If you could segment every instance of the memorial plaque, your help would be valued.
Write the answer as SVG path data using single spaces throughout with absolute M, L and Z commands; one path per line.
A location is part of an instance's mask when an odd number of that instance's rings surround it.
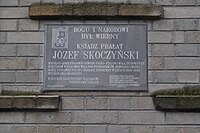
M 147 35 L 147 25 L 143 24 L 134 25 L 128 24 L 95 24 L 91 25 L 83 24 L 84 25 L 77 24 L 72 25 L 47 25 L 45 33 L 45 49 L 44 72 L 44 90 L 104 90 L 137 91 L 143 91 L 147 90 L 148 83 L 147 72 Z

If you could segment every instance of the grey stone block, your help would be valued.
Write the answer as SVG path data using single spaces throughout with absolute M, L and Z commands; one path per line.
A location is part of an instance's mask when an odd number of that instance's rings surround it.
M 27 59 L 25 58 L 18 58 L 12 57 L 14 58 L 0 58 L 0 69 L 5 69 L 3 70 L 8 69 L 6 70 L 13 69 L 27 69 Z
M 178 132 L 178 127 L 167 127 L 163 126 L 161 127 L 155 127 L 154 129 L 154 133 L 178 133 L 179 131 Z
M 38 133 L 60 133 L 60 127 L 58 126 L 39 126 L 38 129 Z
M 37 133 L 37 129 L 36 126 L 16 126 L 15 129 L 15 133 Z
M 18 0 L 1 0 L 0 5 L 1 6 L 18 6 Z
M 196 126 L 191 126 L 193 127 L 189 126 L 191 127 L 180 127 L 179 130 L 180 133 L 196 133 L 200 132 L 200 127 Z
M 116 124 L 118 120 L 118 112 L 112 111 L 75 111 L 73 115 L 73 119 L 72 123 L 83 123 L 81 124 L 91 123 L 95 124 L 96 123 L 101 124 L 99 123 L 103 124 L 107 123 L 108 124 Z
M 75 109 L 84 109 L 84 98 L 83 97 L 73 98 L 75 97 L 70 97 L 68 98 L 63 98 L 62 101 L 62 108 L 63 110 L 68 109 L 72 110 Z
M 40 46 L 38 45 L 18 45 L 17 48 L 17 56 L 39 56 L 40 54 Z
M 26 113 L 22 112 L 0 112 L 0 123 L 5 123 L 3 124 L 8 123 L 24 123 L 25 121 L 25 115 L 24 114 Z
M 165 58 L 164 61 L 165 59 L 165 64 L 164 68 L 167 69 L 199 69 L 200 67 L 200 60 L 197 56 L 197 58 L 193 57 L 177 57 L 171 58 L 171 57 L 169 58 Z
M 149 65 L 148 68 L 151 69 L 163 69 L 164 63 L 164 61 L 162 57 L 149 57 L 148 64 Z
M 37 71 L 18 71 L 16 74 L 16 82 L 39 82 L 39 72 Z
M 107 129 L 106 131 L 107 126 L 97 125 L 99 126 L 85 126 L 85 133 L 107 133 Z
M 109 3 L 128 3 L 128 0 L 108 0 Z
M 158 20 L 160 21 L 155 21 L 153 22 L 153 26 L 154 30 L 173 30 L 174 28 L 173 20 Z
M 12 125 L 8 125 L 4 124 L 6 125 L 2 124 L 0 126 L 0 131 L 3 133 L 14 133 L 14 126 Z
M 116 125 L 118 126 L 108 126 L 107 131 L 108 129 L 108 133 L 130 133 L 130 127 L 128 126 Z
M 200 43 L 200 31 L 190 31 L 186 32 L 187 40 L 188 38 L 187 42 L 190 43 Z
M 109 98 L 109 109 L 130 109 L 130 98 L 118 97 L 116 98 Z
M 6 43 L 7 38 L 6 33 L 7 32 L 0 32 L 0 43 Z
M 43 69 L 43 59 L 39 58 L 30 58 L 29 61 L 29 66 L 28 64 L 29 68 L 30 69 Z
M 0 13 L 0 18 L 13 18 L 11 19 L 18 18 L 28 18 L 28 8 L 26 7 L 22 7 L 16 8 L 18 7 L 14 8 L 9 7 L 7 8 L 2 8 L 0 9 L 1 15 Z
M 7 34 L 7 43 L 43 43 L 44 41 L 44 33 L 42 32 L 10 32 L 8 33 Z
M 196 3 L 196 1 L 194 0 L 175 0 L 175 5 L 195 5 Z
M 176 22 L 175 23 L 176 27 L 175 25 L 176 28 L 174 29 L 179 30 L 196 30 L 197 28 L 198 23 L 197 19 L 179 19 L 174 21 Z
M 39 30 L 39 22 L 37 21 L 32 20 L 28 19 L 21 19 L 20 21 L 19 19 L 18 27 L 19 25 L 19 30 L 22 31 L 30 31 Z
M 62 4 L 62 0 L 43 0 L 44 3 L 49 3 Z
M 64 3 L 83 3 L 85 1 L 83 0 L 64 0 Z
M 164 5 L 172 5 L 173 4 L 173 0 L 157 0 L 153 3 L 157 4 Z
M 135 126 L 131 126 L 130 133 L 153 133 L 153 127 L 152 126 L 138 125 L 133 125 Z
M 152 50 L 153 48 L 152 53 L 152 55 L 155 56 L 175 56 L 175 52 L 174 45 L 172 44 L 154 44 Z
M 172 32 L 149 32 L 148 35 L 148 42 L 151 43 L 172 43 Z
M 177 44 L 175 47 L 176 51 L 176 55 L 179 56 L 188 56 L 186 57 L 191 56 L 198 56 L 198 46 L 200 45 L 196 44 Z
M 83 133 L 84 131 L 84 127 L 82 126 L 75 126 L 71 125 L 73 126 L 63 126 L 62 129 L 62 133 Z
M 3 73 L 1 70 L 0 75 L 0 82 L 15 82 L 15 72 L 14 72 L 6 71 L 8 72 L 3 71 Z
M 188 124 L 196 124 L 200 123 L 200 117 L 199 113 L 182 113 L 178 112 L 180 113 L 166 113 L 166 124 L 176 124 L 178 123 L 179 125 Z
M 16 31 L 17 29 L 17 20 L 0 20 L 0 31 Z
M 165 114 L 160 112 L 148 111 L 149 112 L 143 111 L 134 111 L 130 112 L 119 112 L 119 124 L 164 124 L 165 122 Z
M 19 0 L 20 6 L 28 6 L 34 3 L 39 3 L 41 1 L 39 0 L 27 0 L 29 1 L 25 0 Z
M 164 13 L 165 11 L 164 16 L 164 18 L 178 18 L 185 19 L 190 18 L 194 19 L 195 18 L 199 18 L 200 16 L 199 11 L 200 13 L 200 8 L 198 7 L 183 7 L 185 8 L 181 7 L 164 7 Z
M 86 109 L 108 109 L 108 102 L 107 98 L 95 98 L 89 97 L 87 98 L 86 99 Z
M 131 0 L 129 1 L 133 4 L 150 4 L 151 2 L 151 0 Z
M 14 45 L 0 45 L 0 56 L 16 56 L 16 46 Z
M 174 32 L 173 34 L 173 38 L 172 36 L 173 40 L 172 38 L 173 41 L 171 42 L 178 43 L 185 43 L 185 32 L 178 31 L 180 32 Z
M 132 97 L 131 100 L 131 105 L 132 109 L 137 109 L 144 110 L 151 109 L 155 109 L 153 102 L 153 99 L 150 97 Z
M 155 78 L 154 76 L 154 81 L 157 83 L 176 83 L 176 71 L 156 71 L 154 74 Z
M 71 121 L 71 112 L 27 112 L 26 117 L 26 123 L 46 123 L 46 124 L 48 123 L 61 124 L 61 123 L 66 124 L 68 123 L 68 125 Z
M 199 71 L 178 71 L 177 76 L 178 74 L 178 82 L 181 83 L 199 83 Z

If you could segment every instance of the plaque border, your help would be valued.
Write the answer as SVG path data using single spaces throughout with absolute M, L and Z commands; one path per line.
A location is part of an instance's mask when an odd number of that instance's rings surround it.
M 148 70 L 149 72 L 148 65 L 148 43 L 148 24 L 143 23 L 143 24 L 138 23 L 134 24 L 115 23 L 113 24 L 112 23 L 106 24 L 98 23 L 94 24 L 95 23 L 91 24 L 45 24 L 44 39 L 44 44 L 43 42 L 44 47 L 43 51 L 44 55 L 43 60 L 43 70 L 42 79 L 43 77 L 42 86 L 42 91 L 45 92 L 56 92 L 61 91 L 66 92 L 71 92 L 75 91 L 80 92 L 90 91 L 95 92 L 128 92 L 148 92 L 149 90 L 149 81 Z M 146 70 L 147 85 L 146 83 L 147 87 L 146 89 L 126 89 L 124 90 L 120 88 L 119 89 L 103 88 L 64 88 L 46 87 L 45 89 L 45 81 L 44 83 L 45 77 L 44 79 L 45 75 L 44 73 L 46 66 L 46 46 L 47 42 L 48 26 L 71 26 L 69 25 L 141 25 L 145 26 L 146 34 L 146 66 L 147 72 Z

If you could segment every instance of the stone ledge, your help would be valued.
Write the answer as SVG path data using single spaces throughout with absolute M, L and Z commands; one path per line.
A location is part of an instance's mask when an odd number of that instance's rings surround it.
M 147 4 L 143 5 L 123 4 L 115 4 L 95 3 L 85 3 L 83 4 L 59 4 L 61 5 L 55 4 L 39 4 L 31 5 L 29 8 L 29 15 L 30 19 L 37 20 L 44 20 L 51 19 L 49 20 L 56 19 L 161 19 L 163 16 L 163 10 L 161 6 L 159 5 L 153 5 Z
M 155 99 L 154 103 L 157 110 L 170 111 L 177 111 L 194 112 L 199 112 L 200 110 L 200 95 L 186 96 L 177 96 L 173 95 L 175 96 L 169 95 L 159 95 L 155 97 Z
M 3 110 L 39 110 L 37 111 L 45 110 L 54 111 L 52 110 L 57 110 L 59 109 L 60 97 L 57 95 L 31 95 L 29 96 L 0 96 L 0 111 Z

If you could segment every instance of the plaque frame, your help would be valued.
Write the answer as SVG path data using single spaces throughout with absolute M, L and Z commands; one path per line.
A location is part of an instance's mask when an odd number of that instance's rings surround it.
M 104 24 L 99 23 L 95 24 L 47 24 L 45 25 L 44 38 L 44 47 L 43 51 L 44 55 L 43 60 L 44 58 L 43 65 L 43 73 L 42 78 L 43 76 L 42 87 L 42 91 L 90 91 L 103 92 L 101 91 L 108 92 L 112 92 L 110 91 L 119 92 L 148 92 L 149 83 L 148 70 L 149 72 L 148 65 L 148 25 L 144 23 L 145 24 L 122 24 L 124 23 L 120 24 L 121 23 L 114 24 L 108 23 L 110 24 Z M 44 74 L 46 67 L 46 57 L 47 51 L 46 53 L 47 36 L 48 27 L 51 26 L 82 26 L 80 25 L 85 26 L 110 26 L 108 25 L 112 26 L 117 25 L 124 26 L 128 25 L 129 26 L 139 26 L 137 25 L 145 26 L 146 38 L 145 51 L 146 49 L 146 61 L 145 59 L 146 67 L 146 88 L 144 89 L 120 89 L 102 88 L 67 88 L 45 87 L 45 74 Z

